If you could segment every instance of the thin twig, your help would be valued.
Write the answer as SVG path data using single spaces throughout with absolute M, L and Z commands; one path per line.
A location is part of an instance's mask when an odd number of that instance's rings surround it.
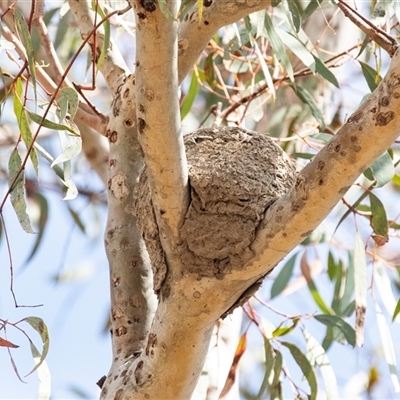
M 391 36 L 371 22 L 355 10 L 348 4 L 342 0 L 338 0 L 337 4 L 347 18 L 348 18 L 358 27 L 369 37 L 385 50 L 386 50 L 392 58 L 398 47 L 397 41 Z

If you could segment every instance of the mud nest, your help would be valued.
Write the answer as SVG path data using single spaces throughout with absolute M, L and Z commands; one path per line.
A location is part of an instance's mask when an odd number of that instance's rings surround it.
M 255 237 L 256 230 L 268 207 L 291 188 L 295 181 L 295 169 L 289 157 L 270 139 L 264 134 L 235 127 L 218 127 L 201 129 L 184 137 L 189 171 L 190 193 L 191 200 L 181 232 L 182 245 L 178 250 L 188 271 L 196 273 L 200 276 L 213 276 L 220 279 L 233 268 L 239 268 L 252 257 L 250 246 Z M 144 172 L 139 187 L 139 201 L 137 205 L 139 225 L 149 251 L 155 277 L 154 288 L 159 291 L 167 270 L 155 220 Z

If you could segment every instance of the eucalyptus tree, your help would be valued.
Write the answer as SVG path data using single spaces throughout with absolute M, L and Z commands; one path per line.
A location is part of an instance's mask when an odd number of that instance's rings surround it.
M 353 214 L 370 219 L 375 247 L 383 246 L 397 223 L 387 220 L 385 208 L 372 189 L 392 181 L 396 162 L 393 150 L 387 151 L 397 139 L 400 119 L 397 114 L 400 100 L 400 58 L 390 24 L 399 9 L 378 2 L 371 22 L 345 2 L 244 0 L 175 2 L 167 0 L 93 1 L 68 0 L 57 10 L 50 1 L 36 0 L 29 3 L 1 1 L 3 49 L 16 65 L 7 72 L 3 69 L 3 102 L 12 101 L 20 136 L 14 139 L 8 165 L 9 188 L 1 205 L 9 198 L 26 233 L 34 232 L 26 209 L 24 168 L 29 161 L 38 175 L 39 157 L 48 161 L 64 186 L 68 201 L 78 194 L 70 166 L 81 151 L 103 181 L 108 191 L 108 220 L 104 239 L 110 270 L 111 322 L 113 361 L 107 376 L 100 381 L 102 399 L 162 399 L 219 398 L 222 388 L 212 391 L 212 367 L 205 385 L 197 386 L 217 323 L 249 300 L 275 266 L 300 244 L 307 247 L 307 239 L 364 172 L 370 183 L 345 215 Z M 281 398 L 283 376 L 281 347 L 286 347 L 299 365 L 310 386 L 310 398 L 315 398 L 318 392 L 314 366 L 320 367 L 329 399 L 338 396 L 325 351 L 334 339 L 362 346 L 367 293 L 367 255 L 358 230 L 349 266 L 330 253 L 326 262 L 335 297 L 329 307 L 317 291 L 305 256 L 301 258 L 302 273 L 322 313 L 314 317 L 328 328 L 322 346 L 302 327 L 309 348 L 308 359 L 294 344 L 279 338 L 296 328 L 303 316 L 290 317 L 291 324 L 268 332 L 259 327 L 265 337 L 266 371 L 258 397 L 267 389 L 273 398 Z M 342 116 L 340 101 L 329 112 L 327 100 L 318 101 L 320 87 L 334 97 L 340 84 L 334 70 L 349 60 L 356 60 L 363 52 L 379 57 L 387 51 L 389 63 L 384 79 L 377 69 L 360 60 L 361 70 L 372 92 L 352 115 Z M 362 44 L 355 38 L 343 52 L 326 55 L 320 39 L 334 31 L 334 18 L 343 13 L 365 35 Z M 50 154 L 39 144 L 43 130 L 60 131 L 62 153 L 56 156 Z M 86 68 L 93 82 L 89 85 L 73 82 L 74 64 L 84 51 L 90 56 Z M 272 289 L 272 296 L 279 295 L 288 283 L 296 257 L 288 260 Z M 243 345 L 241 341 L 220 397 L 230 394 Z M 26 321 L 41 333 L 44 345 L 38 369 L 47 352 L 48 334 L 43 321 L 31 317 Z M 108 90 L 110 111 L 101 113 L 90 90 Z M 310 40 L 310 16 L 326 27 L 324 32 Z M 197 124 L 191 133 L 184 135 L 184 117 L 197 114 Z M 270 117 L 268 135 L 261 122 L 265 111 Z M 244 310 L 255 324 L 259 322 L 250 305 Z M 345 321 L 355 312 L 355 328 Z M 392 381 L 398 389 L 397 375 L 391 370 Z M 400 309 L 390 309 L 394 319 Z M 103 77 L 105 88 L 95 82 Z M 55 18 L 59 23 L 57 29 L 51 24 Z M 370 204 L 361 204 L 369 196 Z

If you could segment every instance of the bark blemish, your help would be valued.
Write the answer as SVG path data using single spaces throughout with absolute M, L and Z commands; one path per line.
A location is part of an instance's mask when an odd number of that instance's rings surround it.
M 115 395 L 114 400 L 120 400 L 122 399 L 124 390 L 121 388 L 120 390 L 119 388 Z
M 130 245 L 129 239 L 125 237 L 121 239 L 120 244 L 120 248 L 121 250 L 124 249 L 128 248 Z
M 126 184 L 126 177 L 123 173 L 119 173 L 110 178 L 109 183 L 108 182 L 110 192 L 114 195 L 117 200 L 121 200 L 129 194 L 129 190 Z
M 321 161 L 318 161 L 317 168 L 320 172 L 321 171 L 324 169 L 326 163 L 325 162 L 325 161 L 320 160 Z
M 193 294 L 193 297 L 197 299 L 199 299 L 201 297 L 201 293 L 197 291 L 196 290 Z
M 395 113 L 392 111 L 388 111 L 386 112 L 380 112 L 376 117 L 376 126 L 385 126 L 389 124 L 395 117 Z
M 142 118 L 138 118 L 138 130 L 140 134 L 143 134 L 144 130 L 146 126 L 146 123 L 144 119 Z
M 107 134 L 107 138 L 108 138 L 110 143 L 114 143 L 116 142 L 118 138 L 118 134 L 117 131 L 111 131 L 113 132 L 108 131 Z
M 120 277 L 113 277 L 112 282 L 114 288 L 119 286 L 121 280 Z
M 150 332 L 148 342 L 146 348 L 146 356 L 153 356 L 154 354 L 154 348 L 158 346 L 158 342 L 157 335 Z
M 132 119 L 128 119 L 130 118 L 127 119 L 123 121 L 125 122 L 123 122 L 125 127 L 132 127 L 134 123 L 133 123 Z
M 127 328 L 125 326 L 121 326 L 119 327 L 115 330 L 115 333 L 118 338 L 119 337 L 125 335 L 127 332 Z

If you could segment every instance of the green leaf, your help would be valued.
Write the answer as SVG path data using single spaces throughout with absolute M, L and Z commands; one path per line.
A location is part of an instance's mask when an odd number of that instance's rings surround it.
M 287 342 L 281 342 L 282 345 L 288 348 L 293 357 L 298 365 L 302 371 L 309 384 L 311 390 L 311 394 L 307 397 L 311 400 L 315 400 L 317 397 L 318 388 L 317 386 L 317 382 L 314 369 L 313 368 L 305 355 L 301 352 L 299 348 L 291 343 Z
M 315 154 L 307 153 L 299 153 L 295 152 L 290 155 L 292 157 L 298 159 L 298 158 L 310 160 L 315 156 Z
M 283 336 L 288 334 L 294 330 L 297 325 L 299 321 L 299 318 L 294 318 L 292 321 L 292 325 L 290 326 L 282 326 L 283 323 L 282 323 L 272 332 L 272 336 L 275 337 Z
M 313 56 L 304 44 L 296 37 L 280 28 L 275 28 L 278 34 L 286 46 L 301 60 L 303 64 L 307 67 L 313 72 L 315 72 L 315 60 Z M 290 0 L 289 3 L 293 3 L 293 0 Z
M 349 251 L 348 253 L 349 257 L 349 261 L 347 271 L 346 269 L 344 289 L 341 301 L 341 315 L 343 315 L 343 311 L 346 306 L 352 301 L 354 292 L 354 251 Z
M 400 175 L 396 174 L 395 173 L 392 179 L 392 181 L 396 186 L 400 186 Z
M 168 8 L 166 0 L 158 0 L 158 4 L 161 11 L 167 19 L 174 21 L 176 21 L 177 20 L 174 15 L 170 12 L 169 8 Z M 203 20 L 202 19 L 202 7 L 201 9 L 201 11 L 200 8 L 198 9 L 199 21 Z M 201 7 L 203 5 L 201 1 Z
M 386 272 L 386 266 L 379 259 L 374 262 L 373 278 L 374 286 L 377 290 L 384 306 L 389 315 L 393 314 L 393 312 L 396 308 L 396 302 L 395 297 L 393 292 L 391 280 Z M 400 319 L 397 321 L 395 321 L 400 323 Z M 376 293 L 374 289 L 374 294 Z
M 46 199 L 42 194 L 37 191 L 35 191 L 31 197 L 39 207 L 39 218 L 37 226 L 38 228 L 38 233 L 36 237 L 35 242 L 33 246 L 29 255 L 23 265 L 27 265 L 34 256 L 40 245 L 42 241 L 43 236 L 47 222 L 48 218 L 48 203 Z
M 288 260 L 281 270 L 278 275 L 275 279 L 271 288 L 271 299 L 279 295 L 286 287 L 293 273 L 293 271 L 297 255 L 298 254 L 295 254 Z
M 36 123 L 46 128 L 55 130 L 60 131 L 60 130 L 67 131 L 76 135 L 78 135 L 78 133 L 68 125 L 60 124 L 47 119 L 42 119 L 44 118 L 40 115 L 33 112 L 28 111 L 28 115 L 31 120 Z
M 399 314 L 400 312 L 400 299 L 399 299 L 396 305 L 394 312 L 393 311 L 392 321 L 394 321 Z
M 271 388 L 273 389 L 278 386 L 280 389 L 280 377 L 282 369 L 283 361 L 282 355 L 280 351 L 276 350 L 275 351 L 275 355 L 274 372 L 273 381 L 272 379 Z
M 28 233 L 35 233 L 32 228 L 29 216 L 26 211 L 27 207 L 25 197 L 25 177 L 21 159 L 17 149 L 14 149 L 10 157 L 8 165 L 9 176 L 10 199 L 19 221 L 23 229 Z
M 264 377 L 260 388 L 257 396 L 257 400 L 263 398 L 264 391 L 271 385 L 269 384 L 270 380 L 271 374 L 273 370 L 275 362 L 274 352 L 270 343 L 270 341 L 268 338 L 264 338 L 265 363 L 265 368 Z
M 291 16 L 292 21 L 296 32 L 298 32 L 300 28 L 301 24 L 301 16 L 300 11 L 296 3 L 296 1 L 291 0 L 287 0 L 287 2 Z
M 384 355 L 385 360 L 388 365 L 391 378 L 394 390 L 397 394 L 400 390 L 400 385 L 397 372 L 397 367 L 396 356 L 390 331 L 385 318 L 377 302 L 375 300 L 375 306 L 377 322 L 379 332 L 381 337 L 381 341 L 383 349 Z
M 326 395 L 326 400 L 335 400 L 339 398 L 338 391 L 337 382 L 335 374 L 330 364 L 329 360 L 325 351 L 315 338 L 304 328 L 302 331 L 306 341 L 307 353 L 307 357 L 312 365 L 317 365 L 320 369 L 321 374 L 325 385 Z
M 39 357 L 40 359 L 36 365 L 26 376 L 31 374 L 41 366 L 45 359 L 47 355 L 49 348 L 50 341 L 49 338 L 48 330 L 46 325 L 42 319 L 38 317 L 27 317 L 21 320 L 21 322 L 24 321 L 28 323 L 32 328 L 38 332 L 42 340 L 43 346 L 41 355 L 36 348 L 30 340 L 31 345 L 31 349 L 33 357 L 35 358 Z
M 308 283 L 308 287 L 313 298 L 315 302 L 322 312 L 326 314 L 334 314 L 334 312 L 331 308 L 327 306 L 319 292 L 315 284 L 311 278 Z
M 35 68 L 34 51 L 30 34 L 29 29 L 24 16 L 18 8 L 14 8 L 14 14 L 16 22 L 16 26 L 18 30 L 22 43 L 25 49 L 28 60 L 29 70 L 32 80 L 33 87 L 35 99 L 35 103 L 37 103 L 37 96 L 36 79 Z
M 58 21 L 56 34 L 54 40 L 54 47 L 57 51 L 58 49 L 65 39 L 70 39 L 70 38 L 67 34 L 70 27 L 72 25 L 70 19 L 71 21 L 71 14 L 70 10 L 63 15 L 61 15 L 59 20 Z
M 367 283 L 366 274 L 366 256 L 364 244 L 358 231 L 356 230 L 354 250 L 354 286 L 355 298 L 356 320 L 356 340 L 357 346 L 361 347 L 363 345 L 364 337 L 364 327 L 366 308 Z
M 378 72 L 366 63 L 363 62 L 358 60 L 358 62 L 359 62 L 365 79 L 371 92 L 373 92 L 379 84 L 380 83 L 382 79 Z
M 385 209 L 383 204 L 377 196 L 376 196 L 370 191 L 369 195 L 371 207 L 371 225 L 373 229 L 375 234 L 384 237 L 388 242 L 388 223 Z
M 266 30 L 266 36 L 269 40 L 273 49 L 275 54 L 285 68 L 288 75 L 291 81 L 294 82 L 294 77 L 293 68 L 287 56 L 285 49 L 284 44 L 282 40 L 275 30 L 271 19 L 267 13 L 265 13 L 265 20 L 264 22 Z
M 85 234 L 86 232 L 85 226 L 80 217 L 78 213 L 69 206 L 68 205 L 68 210 L 75 223 L 78 227 L 81 232 Z
M 183 120 L 187 114 L 188 114 L 191 109 L 199 90 L 199 88 L 197 76 L 195 72 L 193 72 L 191 79 L 190 86 L 188 92 L 185 97 L 181 107 L 181 120 Z
M 23 91 L 21 79 L 19 78 L 15 81 L 14 92 L 14 99 L 13 104 L 15 116 L 16 116 L 21 135 L 21 136 L 28 151 L 32 145 L 33 137 L 28 118 L 22 102 L 22 91 Z M 38 156 L 36 151 L 33 147 L 30 151 L 30 157 L 37 176 L 39 172 L 39 163 Z
M 298 85 L 296 86 L 292 85 L 293 90 L 294 90 L 301 101 L 309 106 L 311 109 L 312 114 L 320 125 L 320 129 L 323 130 L 325 129 L 325 124 L 323 115 L 321 111 L 315 102 L 311 94 L 304 88 Z
M 69 135 L 68 137 L 61 132 L 59 132 L 60 134 L 61 145 L 62 149 L 62 153 L 52 162 L 51 167 L 57 164 L 64 162 L 69 161 L 76 156 L 81 152 L 82 144 L 82 140 L 80 136 L 73 136 Z
M 204 68 L 205 77 L 206 81 L 211 87 L 215 86 L 215 79 L 214 66 L 214 62 L 213 58 L 214 56 L 211 52 L 207 57 L 205 61 Z
M 395 173 L 394 164 L 393 166 L 393 161 L 388 152 L 387 151 L 381 155 L 371 166 L 372 173 L 376 181 L 376 187 L 382 187 L 392 180 Z
M 337 277 L 340 275 L 341 278 L 342 272 L 342 264 L 340 260 L 339 261 L 337 264 L 333 256 L 333 255 L 329 250 L 328 259 L 328 264 L 327 262 L 328 267 L 328 271 L 327 269 L 328 275 L 331 281 L 336 277 Z
M 111 32 L 109 19 L 106 19 L 103 24 L 104 34 L 104 35 L 101 52 L 99 57 L 97 61 L 97 69 L 100 69 L 102 64 L 103 63 L 107 53 L 110 42 Z M 106 15 L 101 6 L 99 2 L 97 5 L 97 11 L 101 18 L 101 19 L 105 19 Z M 95 9 L 94 4 L 92 4 L 92 8 Z
M 346 322 L 341 318 L 337 316 L 331 315 L 325 315 L 321 314 L 313 316 L 315 319 L 328 327 L 337 328 L 343 333 L 348 343 L 354 347 L 356 343 L 355 334 L 355 330 Z
M 314 60 L 315 58 L 316 68 L 316 72 L 317 72 L 329 82 L 331 83 L 338 88 L 340 88 L 340 85 L 335 76 L 325 64 L 324 62 L 314 55 L 313 56 Z
M 59 118 L 60 124 L 64 119 L 69 111 L 71 121 L 74 120 L 79 104 L 79 96 L 77 92 L 72 88 L 67 87 L 60 89 L 59 94 L 59 98 L 56 100 L 60 108 L 60 114 Z
M 305 10 L 304 10 L 302 15 L 303 23 L 309 18 L 318 7 L 320 7 L 320 3 L 324 0 L 311 0 Z M 294 0 L 290 0 L 288 1 L 292 1 Z

